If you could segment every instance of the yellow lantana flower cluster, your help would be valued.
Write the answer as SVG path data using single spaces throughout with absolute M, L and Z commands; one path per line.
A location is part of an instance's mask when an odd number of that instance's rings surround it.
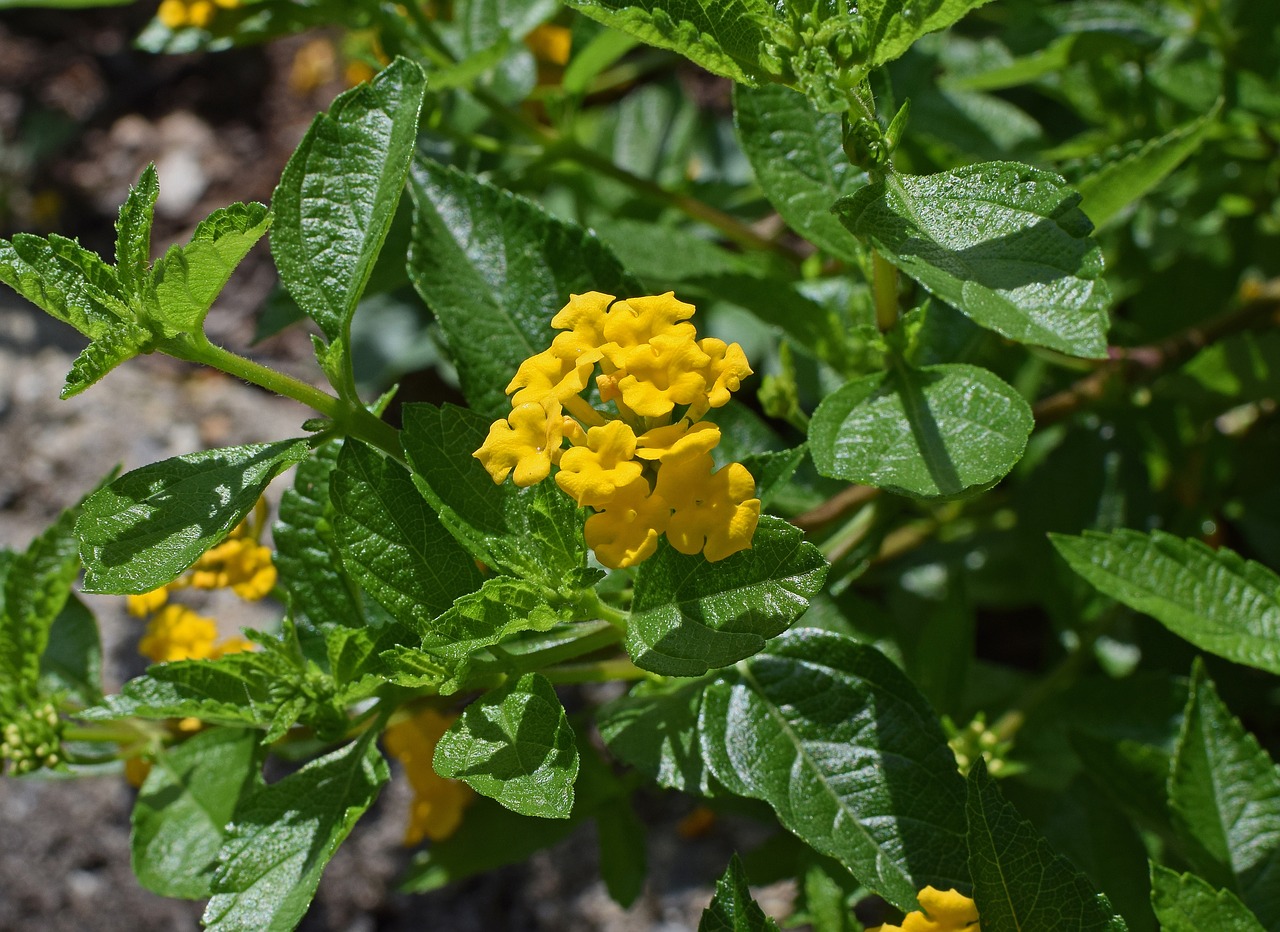
M 440 713 L 433 709 L 425 708 L 406 718 L 392 723 L 383 734 L 383 742 L 388 752 L 400 762 L 414 791 L 414 798 L 403 842 L 405 846 L 414 846 L 426 838 L 435 841 L 441 841 L 453 834 L 461 823 L 464 810 L 474 799 L 474 792 L 465 782 L 440 777 L 433 768 L 432 761 L 437 743 L 457 717 Z
M 157 19 L 171 31 L 187 27 L 205 28 L 211 23 L 216 14 L 218 8 L 231 9 L 240 5 L 240 0 L 162 0 L 157 10 Z
M 619 300 L 611 295 L 593 292 L 573 296 L 550 323 L 559 333 L 548 349 L 525 360 L 506 389 L 512 403 L 512 414 L 493 423 L 484 444 L 474 453 L 496 484 L 511 476 L 518 487 L 544 481 L 556 465 L 555 483 L 579 504 L 595 510 L 584 526 L 586 541 L 602 565 L 612 568 L 635 566 L 653 554 L 661 534 L 682 554 L 701 554 L 714 563 L 750 546 L 761 510 L 754 479 L 745 467 L 735 462 L 716 471 L 710 451 L 720 442 L 720 428 L 702 419 L 711 409 L 725 405 L 751 370 L 741 346 L 712 338 L 698 339 L 691 317 L 695 306 L 677 300 L 672 293 Z M 593 381 L 602 402 L 615 406 L 616 416 L 603 414 L 582 397 Z
M 252 648 L 252 643 L 238 636 L 219 642 L 216 622 L 185 606 L 169 601 L 170 592 L 186 588 L 210 590 L 228 588 L 247 601 L 260 600 L 272 591 L 277 577 L 270 550 L 258 542 L 266 520 L 266 503 L 259 499 L 252 514 L 238 525 L 224 541 L 208 551 L 180 577 L 167 585 L 143 594 L 127 596 L 127 610 L 134 616 L 149 619 L 146 631 L 139 644 L 139 652 L 155 662 L 195 659 L 212 659 Z
M 867 932 L 980 932 L 979 915 L 974 901 L 955 890 L 940 891 L 928 885 L 917 896 L 922 909 L 906 914 L 901 925 L 886 924 L 868 929 Z

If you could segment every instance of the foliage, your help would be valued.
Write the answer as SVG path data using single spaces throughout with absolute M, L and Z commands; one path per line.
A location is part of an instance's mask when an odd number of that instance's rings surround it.
M 214 210 L 184 243 L 156 249 L 152 215 L 163 178 L 147 167 L 121 207 L 110 258 L 55 234 L 0 240 L 0 282 L 88 339 L 62 393 L 75 396 L 136 355 L 157 352 L 220 370 L 300 402 L 298 437 L 182 455 L 107 479 L 20 552 L 0 552 L 0 759 L 11 777 L 150 768 L 134 806 L 133 863 L 141 883 L 164 895 L 205 899 L 208 929 L 291 929 L 303 919 L 330 857 L 400 763 L 416 790 L 409 839 L 431 838 L 402 883 L 420 892 L 520 859 L 594 821 L 606 888 L 626 906 L 644 885 L 643 833 L 628 798 L 637 787 L 686 793 L 713 811 L 745 812 L 778 831 L 720 876 L 700 929 L 773 930 L 781 919 L 841 932 L 877 897 L 891 929 L 980 918 L 982 929 L 1280 930 L 1280 781 L 1275 677 L 1280 671 L 1280 498 L 1274 486 L 1280 314 L 1280 35 L 1265 4 L 939 0 L 731 0 L 469 0 L 417 3 L 166 0 L 137 41 L 152 52 L 214 51 L 324 26 L 340 31 L 352 85 L 312 122 L 270 201 Z M 279 627 L 195 650 L 175 624 L 158 664 L 104 696 L 96 622 L 74 589 L 128 595 L 131 612 L 179 618 L 184 589 L 227 588 L 254 599 L 270 587 L 254 504 L 290 468 L 273 532 Z M 239 262 L 266 233 L 282 285 L 272 303 L 311 325 L 321 389 L 210 343 L 204 323 Z M 463 405 L 372 399 L 352 335 L 388 303 L 405 310 Z M 747 876 L 796 879 L 795 914 L 769 918 L 751 896 Z M 596 706 L 583 682 L 625 683 L 618 699 Z M 723 89 L 719 103 L 695 103 L 688 87 Z

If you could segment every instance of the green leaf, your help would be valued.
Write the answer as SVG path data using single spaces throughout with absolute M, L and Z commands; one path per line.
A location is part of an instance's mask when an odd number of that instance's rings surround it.
M 323 869 L 362 813 L 371 805 L 390 773 L 370 733 L 269 786 L 260 781 L 236 808 L 213 881 L 213 894 L 202 919 L 209 932 L 228 932 L 252 929 L 256 932 L 288 932 L 301 921 L 313 897 Z
M 522 490 L 507 482 L 496 486 L 472 454 L 484 441 L 491 420 L 476 412 L 450 405 L 413 404 L 402 407 L 404 429 L 400 437 L 416 483 L 438 513 L 443 524 L 479 561 L 565 594 L 588 584 L 585 580 L 587 553 L 582 530 L 586 515 L 550 481 Z
M 819 112 L 804 96 L 780 85 L 766 85 L 755 90 L 736 85 L 733 98 L 736 130 L 741 145 L 767 198 L 791 228 L 831 255 L 852 262 L 859 262 L 863 249 L 830 210 L 830 204 L 868 184 L 866 172 L 852 166 L 842 147 L 841 115 Z
M 1265 932 L 1265 928 L 1240 900 L 1230 891 L 1217 889 L 1196 875 L 1189 873 L 1181 874 L 1152 862 L 1151 866 L 1152 904 L 1163 932 L 1203 932 L 1208 929 L 1217 932 Z
M 37 697 L 41 657 L 45 651 L 51 627 L 64 608 L 80 567 L 73 527 L 81 505 L 63 512 L 53 524 L 31 542 L 26 551 L 12 558 L 3 577 L 0 606 L 0 708 L 34 701 Z
M 430 621 L 448 609 L 458 597 L 478 589 L 483 579 L 472 557 L 450 536 L 402 466 L 361 443 L 350 440 L 344 444 L 331 479 L 331 495 L 336 512 L 335 531 L 344 566 L 368 593 L 399 621 L 420 633 L 428 630 Z
M 898 364 L 890 371 L 855 379 L 827 397 L 813 414 L 808 441 L 815 465 L 822 475 L 862 483 L 921 498 L 958 495 L 967 490 L 988 488 L 1004 476 L 1022 456 L 1034 421 L 1029 405 L 1013 388 L 989 370 L 962 364 L 944 364 L 915 369 Z
M 706 684 L 706 680 L 649 681 L 641 682 L 627 695 L 605 705 L 598 711 L 598 728 L 609 750 L 620 759 L 663 787 L 697 795 L 711 795 L 710 779 L 697 734 L 697 724 Z
M 286 697 L 290 670 L 283 667 L 272 654 L 257 652 L 235 653 L 215 660 L 191 660 L 152 665 L 146 674 L 126 682 L 118 694 L 108 696 L 103 704 L 87 710 L 78 716 L 90 721 L 110 720 L 134 716 L 146 718 L 174 718 L 197 717 L 206 722 L 230 726 L 265 726 L 274 721 Z
M 659 3 L 630 0 L 567 0 L 568 5 L 597 21 L 657 47 L 674 50 L 707 70 L 741 83 L 753 85 L 767 79 L 769 72 L 777 70 L 777 62 L 766 55 L 765 46 L 769 37 L 768 26 L 774 15 L 771 5 L 763 0 L 663 0 Z
M 558 843 L 569 836 L 578 826 L 578 820 L 553 820 L 520 815 L 489 799 L 481 798 L 468 807 L 460 828 L 443 842 L 433 842 L 430 847 L 416 855 L 400 883 L 400 890 L 412 893 L 423 893 L 438 889 L 454 882 L 510 864 L 523 862 L 533 853 Z
M 1118 217 L 1126 206 L 1138 200 L 1153 189 L 1199 147 L 1216 121 L 1221 109 L 1220 102 L 1212 111 L 1173 130 L 1163 136 L 1150 140 L 1140 148 L 1108 163 L 1097 172 L 1081 180 L 1077 186 L 1083 199 L 1080 206 L 1097 228 L 1102 228 Z
M 579 756 L 565 712 L 550 682 L 541 674 L 529 673 L 501 688 L 485 694 L 468 706 L 437 744 L 433 764 L 439 776 L 463 780 L 479 793 L 494 799 L 509 809 L 522 815 L 567 819 L 573 808 L 574 784 L 579 768 Z
M 701 555 L 686 556 L 665 544 L 638 569 L 626 643 L 634 662 L 644 669 L 667 676 L 700 676 L 713 668 L 727 666 L 762 650 L 767 640 L 781 633 L 808 608 L 809 600 L 819 591 L 829 568 L 819 549 L 803 540 L 803 532 L 784 520 L 762 515 L 750 549 L 738 552 L 710 567 Z
M 212 304 L 224 287 L 235 269 L 271 224 L 271 214 L 265 206 L 257 203 L 237 203 L 216 210 L 198 224 L 189 242 L 184 245 L 173 245 L 155 265 L 151 283 L 158 306 L 154 321 L 166 336 L 199 331 Z
M 92 612 L 74 595 L 70 595 L 50 627 L 47 644 L 40 657 L 38 691 L 42 695 L 62 693 L 83 706 L 92 705 L 102 700 L 102 649 L 97 622 Z
M 1071 355 L 1099 358 L 1105 356 L 1110 294 L 1102 275 L 1102 254 L 1090 235 L 1093 227 L 1078 207 L 1080 196 L 1055 174 L 1012 162 L 989 162 L 928 176 L 895 174 L 837 202 L 834 208 L 848 229 L 874 246 L 883 256 L 930 291 L 982 325 L 1016 341 L 1047 347 Z
M 898 58 L 921 36 L 950 26 L 970 11 L 983 5 L 990 0 L 893 0 L 865 0 L 857 5 L 857 12 L 864 22 L 869 42 L 870 54 L 867 65 L 871 69 Z
M 299 306 L 316 322 L 330 342 L 344 337 L 396 212 L 413 151 L 426 80 L 418 65 L 399 57 L 370 83 L 358 85 L 339 96 L 327 112 L 318 115 L 286 166 L 271 203 L 276 218 L 271 235 L 271 248 L 283 282 Z
M 548 348 L 555 334 L 549 322 L 573 294 L 596 290 L 623 297 L 641 294 L 640 289 L 595 235 L 575 225 L 554 218 L 532 202 L 470 177 L 459 171 L 421 158 L 415 165 L 410 182 L 416 208 L 409 262 L 410 280 L 441 323 L 470 405 L 490 418 L 510 414 L 510 403 L 503 391 L 523 360 Z
M 164 896 L 198 899 L 212 895 L 210 885 L 219 852 L 238 801 L 253 779 L 258 735 L 248 730 L 215 728 L 203 732 L 162 753 L 154 763 L 133 807 L 131 843 L 133 869 L 143 887 Z
M 53 234 L 47 239 L 29 234 L 16 234 L 11 242 L 0 241 L 0 280 L 56 319 L 69 324 L 92 340 L 103 337 L 134 316 L 122 291 L 115 270 L 94 253 L 81 247 L 77 242 Z
M 63 401 L 78 394 L 94 384 L 120 364 L 148 350 L 156 338 L 149 331 L 131 323 L 121 323 L 117 329 L 104 334 L 89 344 L 74 361 L 59 396 Z
M 154 209 L 159 189 L 155 166 L 152 162 L 144 170 L 136 186 L 131 186 L 127 198 L 120 208 L 116 226 L 116 273 L 124 293 L 140 304 L 149 278 L 151 237 Z
M 1041 834 L 1008 803 L 980 757 L 969 772 L 967 805 L 969 864 L 974 896 L 985 932 L 1015 932 L 1032 929 L 1067 929 L 1084 931 L 1123 932 L 1128 927 L 1114 911 L 1106 897 L 1094 890 L 1087 878 L 1053 850 Z
M 511 635 L 526 631 L 548 631 L 560 623 L 572 620 L 572 610 L 553 608 L 549 600 L 554 594 L 532 582 L 514 577 L 499 576 L 486 579 L 477 591 L 458 597 L 450 608 L 427 624 L 423 637 L 423 646 L 428 649 L 438 648 L 447 656 L 457 658 L 480 648 L 497 643 Z
M 595 815 L 600 861 L 600 875 L 612 900 L 625 909 L 631 906 L 643 890 L 647 874 L 646 825 L 637 815 L 628 798 L 622 797 L 611 800 L 597 809 Z
M 966 888 L 962 783 L 942 729 L 927 702 L 901 671 L 875 649 L 839 635 L 812 629 L 795 629 L 770 642 L 765 649 L 707 687 L 698 724 L 703 752 L 713 774 L 732 793 L 764 800 L 775 810 L 781 823 L 817 851 L 835 857 L 866 886 L 905 911 L 917 908 L 916 892 L 928 883 L 940 889 Z
M 712 903 L 704 910 L 698 926 L 698 932 L 779 932 L 779 927 L 773 919 L 767 916 L 751 896 L 745 871 L 738 855 L 734 853 L 724 875 L 717 881 Z
M 1161 531 L 1146 533 L 1124 529 L 1108 533 L 1088 531 L 1083 536 L 1051 535 L 1053 545 L 1068 564 L 1098 590 L 1135 610 L 1151 615 L 1175 633 L 1200 648 L 1233 661 L 1280 674 L 1280 577 L 1256 562 L 1246 560 L 1226 548 L 1214 550 L 1198 540 L 1184 540 Z
M 1265 750 L 1221 701 L 1204 671 L 1202 663 L 1195 662 L 1184 722 L 1169 778 L 1169 796 L 1175 829 L 1195 870 L 1209 882 L 1239 896 L 1267 929 L 1280 929 L 1280 772 Z
M 292 616 L 297 623 L 319 632 L 337 626 L 360 627 L 366 622 L 357 591 L 344 574 L 333 528 L 335 513 L 330 498 L 330 478 L 337 461 L 339 444 L 327 444 L 298 464 L 293 486 L 282 493 L 272 536 L 276 549 L 274 561 L 279 571 L 280 584 L 287 594 Z
M 289 440 L 266 444 L 255 444 L 185 454 L 131 471 L 89 496 L 75 527 L 86 569 L 84 591 L 121 594 L 148 592 L 174 579 L 228 533 L 247 515 L 271 480 L 283 470 L 305 458 L 310 449 L 306 440 Z

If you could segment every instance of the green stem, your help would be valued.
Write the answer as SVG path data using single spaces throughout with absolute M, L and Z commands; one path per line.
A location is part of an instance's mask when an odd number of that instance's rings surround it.
M 594 611 L 600 619 L 607 622 L 619 631 L 624 632 L 628 629 L 629 613 L 612 607 L 603 602 L 597 594 Z
M 898 283 L 898 269 L 882 257 L 878 251 L 873 251 L 873 291 L 877 326 L 883 332 L 890 330 L 897 322 L 899 314 Z
M 542 671 L 549 681 L 555 684 L 625 681 L 644 679 L 649 676 L 648 672 L 636 666 L 626 656 L 600 661 L 561 665 Z
M 69 741 L 95 743 L 115 743 L 125 745 L 133 744 L 148 738 L 150 733 L 124 723 L 99 726 L 67 726 L 62 731 L 63 740 Z
M 305 405 L 332 419 L 344 434 L 357 437 L 403 463 L 403 453 L 397 431 L 362 407 L 329 394 L 307 383 L 238 355 L 212 343 L 201 334 L 165 341 L 163 350 L 177 358 L 209 366 Z
M 600 622 L 595 626 L 587 628 L 582 635 L 571 640 L 557 642 L 545 647 L 520 653 L 508 653 L 517 674 L 544 669 L 618 644 L 622 636 L 622 632 L 608 623 Z

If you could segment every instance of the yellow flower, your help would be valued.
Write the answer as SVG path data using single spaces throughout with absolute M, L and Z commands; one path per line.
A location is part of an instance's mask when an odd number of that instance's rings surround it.
M 456 717 L 443 715 L 432 709 L 427 708 L 389 726 L 383 734 L 384 747 L 402 764 L 415 795 L 404 838 L 405 846 L 415 845 L 425 838 L 438 842 L 450 836 L 460 825 L 464 810 L 474 797 L 473 792 L 464 782 L 442 778 L 434 771 L 432 760 L 437 743 Z
M 632 459 L 636 449 L 636 437 L 631 428 L 621 421 L 612 421 L 603 426 L 591 428 L 587 433 L 587 445 L 574 447 L 564 452 L 556 478 L 556 483 L 580 505 L 601 506 L 609 502 L 619 488 L 632 482 L 641 476 L 643 466 Z
M 658 539 L 665 529 L 670 515 L 670 507 L 663 499 L 651 492 L 647 480 L 641 476 L 619 489 L 600 511 L 587 519 L 584 526 L 584 538 L 602 565 L 613 569 L 637 565 L 652 555 L 656 548 Z
M 663 463 L 658 472 L 657 493 L 675 509 L 666 530 L 668 540 L 680 553 L 693 554 L 701 551 L 709 562 L 716 562 L 750 546 L 760 513 L 760 499 L 754 498 L 755 482 L 748 470 L 739 463 L 732 463 L 714 473 L 711 455 L 704 454 L 687 459 Z
M 550 24 L 542 24 L 530 32 L 524 39 L 525 44 L 539 60 L 563 67 L 568 63 L 571 47 L 571 30 L 567 27 Z
M 563 433 L 563 419 L 558 409 L 550 413 L 541 403 L 525 403 L 516 407 L 507 420 L 499 419 L 492 424 L 485 442 L 473 455 L 480 461 L 495 483 L 500 484 L 514 470 L 513 480 L 517 486 L 525 487 L 535 484 L 548 477 L 554 456 L 558 454 Z
M 217 659 L 230 654 L 252 651 L 256 649 L 255 643 L 245 638 L 238 636 L 233 636 L 215 645 L 209 659 Z
M 190 609 L 176 604 L 170 604 L 163 607 L 150 621 L 138 647 L 139 652 L 154 662 L 167 662 L 192 659 L 209 659 L 213 654 L 218 631 L 213 620 L 199 615 Z
M 700 420 L 712 408 L 725 405 L 751 371 L 741 347 L 711 337 L 700 341 L 690 319 L 696 308 L 667 294 L 625 299 L 595 291 L 572 296 L 550 323 L 557 333 L 549 348 L 524 360 L 505 391 L 512 396 L 512 414 L 492 424 L 486 440 L 474 453 L 496 484 L 514 472 L 516 486 L 532 485 L 545 479 L 557 465 L 556 483 L 580 505 L 596 509 L 586 523 L 587 540 L 602 564 L 611 567 L 633 566 L 651 555 L 664 531 L 678 550 L 716 561 L 750 546 L 761 508 L 750 473 L 739 463 L 714 473 L 709 453 L 720 442 L 720 428 Z M 593 407 L 586 390 L 598 365 L 595 383 L 602 407 Z M 604 406 L 613 404 L 617 415 L 610 416 Z
M 710 407 L 720 407 L 728 403 L 731 393 L 738 390 L 742 380 L 754 373 L 749 365 L 744 352 L 739 344 L 727 344 L 715 338 L 707 338 L 699 341 L 699 348 L 709 357 L 710 361 L 704 373 L 708 396 L 707 402 Z
M 615 296 L 596 292 L 589 292 L 582 295 L 571 295 L 568 303 L 551 319 L 551 327 L 569 332 L 558 334 L 551 345 L 565 357 L 575 358 L 583 352 L 601 349 L 608 341 L 604 335 L 607 308 Z
M 572 396 L 579 394 L 587 385 L 595 363 L 600 357 L 599 350 L 573 347 L 566 356 L 559 355 L 554 347 L 525 360 L 506 388 L 507 395 L 516 392 L 512 399 L 513 408 L 529 402 L 544 404 L 549 402 L 562 403 Z
M 606 357 L 616 366 L 622 367 L 621 357 L 627 349 L 649 343 L 657 334 L 693 336 L 696 332 L 692 324 L 684 323 L 695 311 L 695 306 L 676 300 L 672 291 L 661 295 L 620 300 L 613 304 L 605 320 L 604 335 L 608 343 L 616 344 L 616 349 L 604 348 Z
M 717 425 L 707 422 L 692 424 L 686 419 L 675 424 L 651 429 L 637 438 L 636 456 L 643 459 L 673 462 L 710 452 L 719 442 L 721 435 Z
M 981 932 L 978 912 L 974 901 L 955 890 L 941 891 L 927 885 L 918 895 L 921 908 L 906 915 L 901 925 L 887 924 L 867 930 L 869 932 Z
M 239 6 L 241 0 L 163 0 L 158 7 L 156 17 L 167 28 L 175 30 L 189 26 L 205 29 L 212 21 L 218 8 L 229 9 Z
M 206 552 L 192 567 L 189 578 L 191 587 L 202 589 L 231 588 L 243 599 L 255 601 L 265 597 L 275 585 L 277 574 L 272 561 L 270 549 L 244 536 L 229 536 L 226 540 Z
M 686 405 L 694 403 L 705 393 L 706 381 L 702 370 L 710 364 L 710 358 L 699 349 L 692 334 L 672 332 L 656 335 L 647 343 L 617 355 L 626 374 L 617 383 L 623 402 L 638 415 L 646 417 L 660 417 L 670 413 L 677 404 Z
M 174 30 L 184 27 L 187 22 L 187 8 L 183 0 L 164 0 L 159 5 L 156 16 L 167 29 Z
M 143 618 L 157 610 L 168 601 L 168 586 L 163 586 L 149 592 L 138 595 L 129 595 L 126 599 L 126 606 L 129 613 L 136 617 Z

